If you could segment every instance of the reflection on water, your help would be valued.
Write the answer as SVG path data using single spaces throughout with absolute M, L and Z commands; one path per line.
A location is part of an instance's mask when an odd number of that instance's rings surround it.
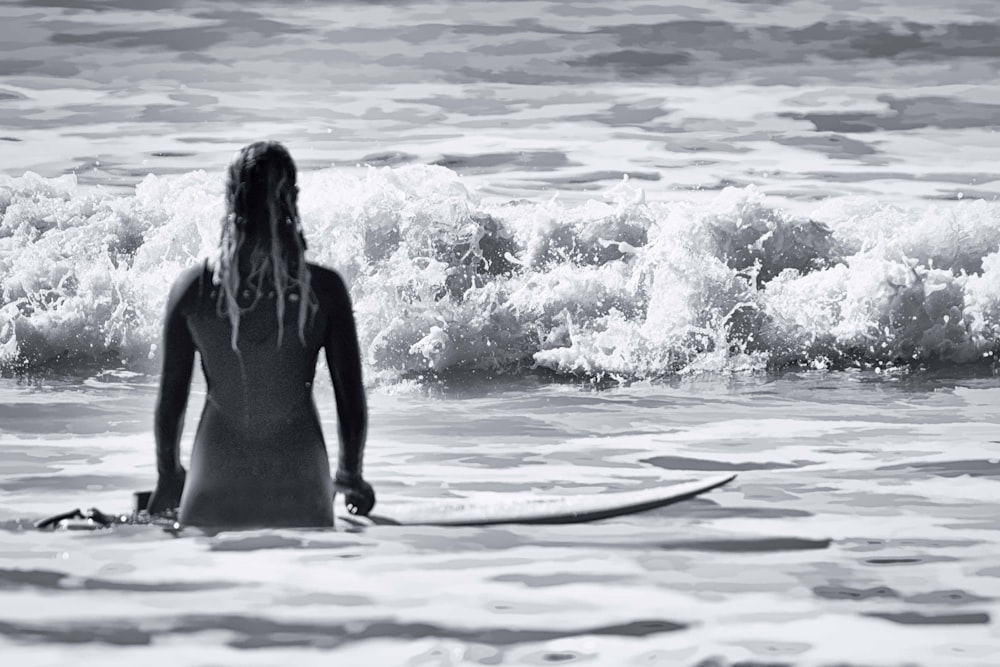
M 311 662 L 319 649 L 387 664 L 519 664 L 584 661 L 690 665 L 781 664 L 992 664 L 1000 647 L 994 629 L 1000 586 L 995 560 L 998 508 L 989 455 L 999 422 L 991 409 L 999 392 L 995 379 L 959 378 L 912 374 L 905 381 L 868 374 L 806 374 L 705 378 L 596 391 L 569 385 L 492 382 L 494 392 L 420 388 L 374 394 L 367 470 L 385 503 L 535 489 L 537 493 L 633 488 L 708 470 L 739 470 L 738 481 L 696 500 L 638 515 L 588 524 L 473 528 L 385 527 L 348 531 L 294 530 L 208 533 L 129 527 L 102 532 L 35 533 L 18 521 L 90 501 L 107 510 L 123 509 L 131 489 L 153 482 L 149 437 L 126 433 L 38 441 L 13 432 L 0 436 L 0 521 L 0 590 L 15 604 L 0 614 L 0 644 L 17 659 L 44 647 L 80 650 L 83 663 L 110 659 L 131 647 L 187 646 L 218 664 L 245 664 L 245 648 L 267 648 L 269 657 Z M 51 479 L 84 480 L 94 475 L 130 475 L 109 492 L 52 487 Z M 30 477 L 18 472 L 34 455 L 60 472 Z M 64 401 L 66 390 L 51 390 L 52 404 L 65 404 L 68 422 L 81 403 Z M 331 409 L 323 426 L 333 433 Z M 332 399 L 321 389 L 321 407 Z

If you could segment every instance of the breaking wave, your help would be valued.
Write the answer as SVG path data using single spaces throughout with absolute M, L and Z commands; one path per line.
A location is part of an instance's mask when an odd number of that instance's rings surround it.
M 488 200 L 469 190 L 458 175 L 442 166 L 304 172 L 300 207 L 313 259 L 338 269 L 351 287 L 368 377 L 386 382 L 433 373 L 465 372 L 516 373 L 542 369 L 558 374 L 629 380 L 695 372 L 960 364 L 991 360 L 1000 346 L 1000 210 L 996 202 L 976 201 L 902 206 L 865 198 L 825 200 L 804 218 L 784 211 L 752 187 L 724 190 L 707 202 L 649 202 L 629 180 L 586 202 Z M 30 173 L 18 178 L 0 177 L 0 359 L 8 372 L 72 371 L 97 368 L 157 372 L 161 318 L 169 286 L 180 270 L 215 251 L 222 212 L 222 176 L 198 171 L 175 177 L 148 176 L 128 195 L 79 186 L 71 175 L 49 180 Z

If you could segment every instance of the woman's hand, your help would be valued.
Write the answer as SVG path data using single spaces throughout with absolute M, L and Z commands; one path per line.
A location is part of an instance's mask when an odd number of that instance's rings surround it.
M 160 474 L 156 487 L 150 498 L 147 509 L 150 515 L 162 514 L 169 511 L 175 511 L 179 507 L 186 479 L 186 470 L 181 466 L 177 471 L 168 475 Z
M 345 508 L 352 514 L 366 516 L 373 508 L 376 502 L 374 489 L 362 477 L 360 473 L 349 473 L 338 470 L 333 482 L 335 491 L 345 494 Z

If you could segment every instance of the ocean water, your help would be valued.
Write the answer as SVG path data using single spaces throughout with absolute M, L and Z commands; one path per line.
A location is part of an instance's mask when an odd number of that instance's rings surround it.
M 1000 348 L 1000 83 L 1000 12 L 989 2 L 745 1 L 703 3 L 489 2 L 185 1 L 12 0 L 0 7 L 0 608 L 0 650 L 16 664 L 348 664 L 829 665 L 1000 665 L 997 402 L 996 354 Z M 212 255 L 219 235 L 224 167 L 237 148 L 262 137 L 284 141 L 300 165 L 301 212 L 313 259 L 338 269 L 352 288 L 373 412 L 366 469 L 382 500 L 401 501 L 505 493 L 592 494 L 737 471 L 737 482 L 695 501 L 634 517 L 578 526 L 170 533 L 147 529 L 38 534 L 29 521 L 76 506 L 125 511 L 132 491 L 155 483 L 151 428 L 160 321 L 168 287 L 180 269 Z M 327 434 L 335 433 L 331 389 L 321 381 L 317 392 Z M 205 388 L 193 395 L 183 448 L 188 449 Z

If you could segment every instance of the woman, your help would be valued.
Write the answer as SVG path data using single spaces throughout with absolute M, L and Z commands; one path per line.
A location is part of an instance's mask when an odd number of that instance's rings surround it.
M 343 491 L 349 511 L 366 515 L 374 505 L 374 492 L 360 474 L 368 420 L 356 330 L 348 291 L 338 273 L 304 261 L 305 244 L 298 215 L 295 164 L 286 149 L 277 142 L 257 142 L 242 149 L 229 167 L 226 214 L 217 261 L 187 269 L 174 284 L 169 297 L 164 328 L 163 367 L 154 424 L 159 478 L 148 508 L 154 514 L 178 507 L 181 524 L 210 527 L 297 526 L 333 526 L 333 492 Z M 335 479 L 331 481 L 328 457 L 311 390 L 319 349 L 324 348 L 336 398 L 340 440 L 339 463 Z M 189 476 L 179 462 L 179 443 L 196 350 L 200 353 L 208 391 L 191 456 Z

